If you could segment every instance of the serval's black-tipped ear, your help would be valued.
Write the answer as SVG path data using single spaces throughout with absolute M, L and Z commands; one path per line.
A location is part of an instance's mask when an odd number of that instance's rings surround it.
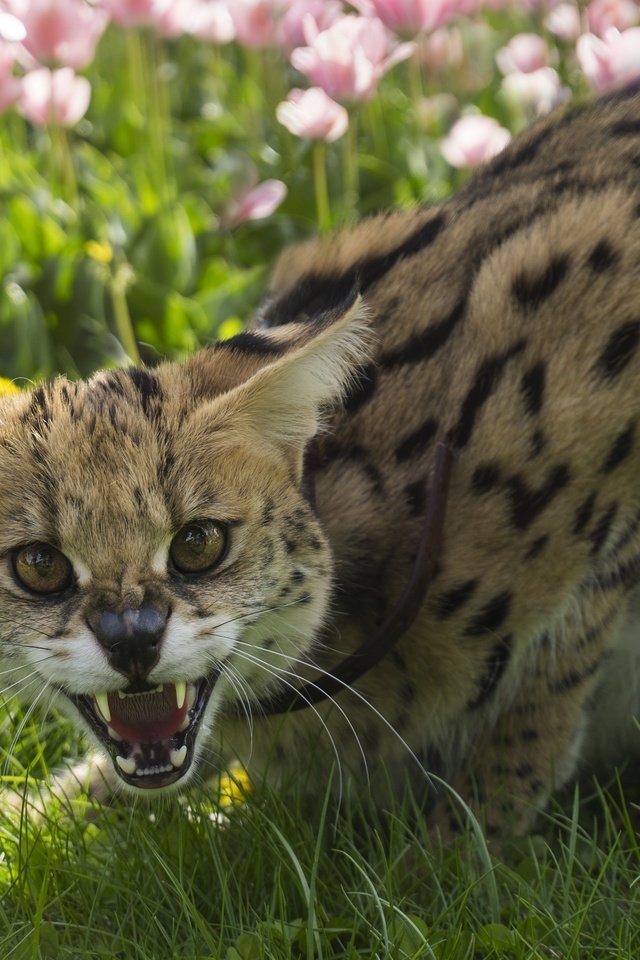
M 340 400 L 355 372 L 369 355 L 370 335 L 363 300 L 358 297 L 353 300 L 348 308 L 339 316 L 327 315 L 308 325 L 296 325 L 300 334 L 299 341 L 236 387 L 201 407 L 192 419 L 191 427 L 195 430 L 226 428 L 232 430 L 236 437 L 239 431 L 251 442 L 251 436 L 287 449 L 300 471 L 305 444 L 320 430 L 324 411 Z

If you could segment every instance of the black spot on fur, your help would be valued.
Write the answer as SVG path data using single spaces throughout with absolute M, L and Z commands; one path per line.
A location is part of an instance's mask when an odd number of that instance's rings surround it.
M 307 322 L 333 315 L 342 314 L 352 306 L 358 293 L 355 283 L 355 275 L 351 270 L 344 274 L 327 274 L 323 275 L 311 273 L 300 278 L 293 289 L 279 297 L 271 299 L 258 310 L 258 322 L 261 327 L 272 327 L 293 322 Z
M 521 390 L 524 402 L 526 412 L 531 415 L 537 415 L 541 410 L 543 401 L 546 376 L 546 364 L 543 362 L 538 362 L 529 369 L 523 376 L 521 382 Z
M 516 767 L 513 771 L 517 778 L 521 779 L 525 779 L 531 776 L 534 771 L 534 767 L 530 764 L 526 763 Z
M 175 465 L 175 457 L 171 451 L 167 449 L 165 449 L 162 455 L 158 468 L 158 477 L 161 482 L 166 482 L 172 472 Z
M 577 536 L 582 532 L 589 523 L 593 514 L 597 493 L 593 492 L 586 497 L 576 511 L 572 533 Z
M 490 700 L 497 688 L 510 660 L 511 652 L 511 637 L 507 636 L 495 644 L 489 654 L 485 663 L 485 669 L 475 698 L 467 704 L 467 709 L 473 710 L 480 707 Z
M 607 538 L 618 511 L 618 504 L 614 502 L 605 509 L 597 523 L 589 538 L 591 542 L 591 556 L 597 555 L 605 542 Z
M 432 324 L 425 330 L 414 335 L 405 343 L 382 354 L 380 361 L 385 368 L 391 368 L 407 364 L 417 363 L 430 358 L 445 344 L 458 324 L 464 317 L 467 303 L 466 299 L 461 299 L 454 307 L 447 317 L 437 323 Z
M 490 600 L 481 611 L 470 620 L 464 630 L 465 636 L 481 636 L 486 633 L 495 632 L 503 623 L 508 616 L 513 598 L 509 591 L 504 591 Z
M 589 257 L 588 262 L 591 268 L 597 273 L 603 273 L 612 268 L 617 262 L 619 258 L 612 246 L 607 240 L 602 240 L 597 243 Z
M 551 693 L 564 693 L 580 685 L 596 673 L 602 662 L 602 656 L 600 656 L 589 665 L 585 666 L 582 670 L 572 670 L 567 672 L 563 676 L 549 684 L 549 689 Z
M 31 404 L 35 411 L 43 413 L 47 411 L 47 399 L 44 385 L 40 385 L 33 390 L 31 400 Z
M 143 412 L 147 417 L 151 411 L 153 401 L 158 401 L 162 399 L 162 390 L 159 382 L 156 376 L 143 368 L 130 368 L 126 373 L 133 385 L 139 397 Z
M 424 250 L 435 241 L 446 225 L 445 215 L 441 213 L 433 217 L 422 225 L 396 248 L 386 254 L 381 255 L 359 262 L 356 267 L 356 276 L 360 278 L 359 289 L 363 292 L 383 276 L 400 261 L 413 256 Z
M 531 451 L 530 456 L 533 458 L 537 457 L 544 449 L 546 445 L 546 439 L 543 432 L 537 428 L 532 434 L 530 440 Z
M 348 390 L 343 401 L 345 410 L 349 413 L 352 414 L 366 403 L 375 394 L 377 386 L 377 370 L 374 364 L 369 364 L 368 366 L 360 368 L 356 373 L 354 382 Z
M 539 734 L 537 730 L 533 728 L 526 728 L 520 731 L 520 738 L 522 741 L 529 742 L 533 741 L 539 738 Z
M 415 684 L 408 678 L 405 678 L 400 687 L 400 698 L 402 703 L 406 705 L 413 703 L 416 697 L 417 691 Z
M 561 464 L 553 468 L 546 483 L 540 488 L 529 488 L 521 475 L 516 475 L 507 479 L 505 486 L 510 500 L 511 512 L 511 522 L 519 529 L 526 529 L 547 506 L 557 494 L 561 490 L 569 484 L 570 474 L 567 465 Z
M 305 322 L 315 316 L 328 310 L 344 312 L 359 293 L 365 293 L 369 287 L 384 277 L 389 270 L 402 260 L 416 255 L 436 240 L 446 224 L 445 216 L 440 212 L 421 225 L 396 247 L 384 254 L 377 255 L 357 261 L 344 273 L 320 274 L 310 273 L 300 278 L 294 289 L 268 303 L 260 313 L 260 325 L 270 327 L 292 322 Z
M 611 589 L 617 589 L 622 586 L 628 586 L 635 585 L 640 578 L 640 554 L 637 554 L 624 563 L 619 565 L 612 571 L 598 577 L 597 584 L 599 590 L 605 591 Z
M 612 380 L 619 375 L 632 359 L 640 340 L 640 321 L 633 321 L 620 326 L 611 334 L 603 351 L 597 361 L 595 367 L 596 371 L 607 380 Z
M 264 527 L 268 525 L 273 521 L 274 517 L 274 503 L 272 499 L 268 498 L 264 505 L 261 519 L 261 523 Z
M 105 388 L 119 396 L 123 397 L 125 393 L 122 381 L 122 375 L 120 371 L 110 371 L 103 375 L 102 383 L 104 384 Z M 128 371 L 124 371 L 125 376 Z
M 438 426 L 438 422 L 433 418 L 429 418 L 424 423 L 405 438 L 398 446 L 395 451 L 395 456 L 398 463 L 406 461 L 421 454 L 427 449 L 437 430 Z
M 612 550 L 613 554 L 617 554 L 622 550 L 634 539 L 640 527 L 640 509 L 635 515 L 631 522 L 627 525 L 613 545 Z
M 479 465 L 475 470 L 472 476 L 471 487 L 472 491 L 477 494 L 483 494 L 488 492 L 497 486 L 500 480 L 500 472 L 497 464 L 488 463 Z
M 278 342 L 270 337 L 264 335 L 257 332 L 247 331 L 236 335 L 215 345 L 216 348 L 241 352 L 259 355 L 270 355 L 277 356 L 285 353 L 291 348 L 288 342 Z
M 553 294 L 565 277 L 569 266 L 569 256 L 563 255 L 551 259 L 543 271 L 534 274 L 524 271 L 517 275 L 512 285 L 512 292 L 517 301 L 525 308 L 536 309 Z
M 360 469 L 371 483 L 376 493 L 382 494 L 384 489 L 382 475 L 376 466 L 372 463 L 373 455 L 362 446 L 357 444 L 343 446 L 329 437 L 324 443 L 321 467 L 334 460 L 351 461 L 356 468 Z
M 613 137 L 640 136 L 640 120 L 636 119 L 629 120 L 617 121 L 609 127 L 609 134 Z
M 476 590 L 478 583 L 477 579 L 472 579 L 461 583 L 440 594 L 434 601 L 434 614 L 439 619 L 445 619 L 453 615 L 465 604 L 466 604 Z
M 476 419 L 484 404 L 495 390 L 509 360 L 521 352 L 525 346 L 525 340 L 520 340 L 503 353 L 489 358 L 482 363 L 477 371 L 472 384 L 464 399 L 457 424 L 449 433 L 448 437 L 450 444 L 456 448 L 464 447 L 471 437 Z
M 45 385 L 40 385 L 32 391 L 30 404 L 26 411 L 21 418 L 22 423 L 36 423 L 41 427 L 47 427 L 50 423 L 50 419 L 51 415 L 49 405 L 49 387 Z
M 633 448 L 636 425 L 635 422 L 631 422 L 614 440 L 601 468 L 602 473 L 607 474 L 611 472 L 628 457 Z
M 534 559 L 542 553 L 548 542 L 549 537 L 545 534 L 534 541 L 533 542 L 525 554 L 525 560 L 529 560 Z
M 305 523 L 303 518 L 297 515 L 297 512 L 293 512 L 295 513 L 284 518 L 284 524 L 288 535 L 293 539 L 294 539 L 305 531 Z
M 410 512 L 412 516 L 422 516 L 426 507 L 426 480 L 423 478 L 405 486 L 404 491 L 408 501 Z

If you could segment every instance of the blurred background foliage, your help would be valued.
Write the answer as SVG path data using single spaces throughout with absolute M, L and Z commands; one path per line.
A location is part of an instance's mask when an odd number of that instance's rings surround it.
M 102 366 L 180 356 L 213 338 L 235 333 L 250 316 L 267 284 L 269 266 L 284 245 L 318 230 L 318 163 L 326 176 L 330 209 L 324 226 L 342 224 L 378 209 L 439 200 L 449 194 L 465 174 L 446 163 L 438 144 L 461 111 L 482 112 L 514 132 L 542 111 L 542 105 L 506 97 L 494 54 L 516 34 L 532 30 L 545 37 L 563 90 L 588 86 L 574 55 L 574 40 L 551 34 L 545 23 L 548 5 L 531 2 L 489 4 L 500 8 L 462 14 L 446 22 L 446 54 L 436 56 L 427 45 L 387 72 L 371 98 L 348 103 L 349 129 L 337 142 L 326 143 L 293 136 L 276 118 L 276 108 L 291 87 L 307 83 L 289 64 L 287 50 L 268 44 L 258 50 L 234 41 L 220 46 L 187 34 L 168 39 L 151 27 L 109 24 L 85 73 L 91 84 L 91 105 L 76 125 L 31 122 L 16 108 L 0 117 L 0 377 L 37 379 L 61 372 L 76 378 Z M 274 213 L 260 220 L 234 215 L 246 190 L 271 177 L 286 184 L 286 196 Z

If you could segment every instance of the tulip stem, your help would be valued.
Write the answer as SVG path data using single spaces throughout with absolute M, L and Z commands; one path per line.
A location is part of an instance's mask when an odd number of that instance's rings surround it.
M 320 232 L 326 232 L 331 224 L 331 217 L 329 197 L 326 173 L 326 152 L 324 140 L 316 140 L 313 147 L 313 163 L 314 183 L 318 224 Z
M 173 191 L 169 181 L 167 145 L 169 141 L 170 111 L 166 93 L 166 85 L 160 74 L 161 62 L 163 51 L 160 39 L 148 32 L 143 35 L 143 66 L 148 94 L 148 111 L 147 121 L 157 189 L 163 206 L 172 200 Z
M 420 104 L 424 96 L 422 65 L 416 52 L 408 60 L 408 68 L 409 86 L 415 115 L 418 113 Z
M 359 193 L 358 148 L 357 144 L 358 130 L 356 113 L 354 108 L 350 113 L 349 124 L 344 142 L 344 209 L 351 215 L 357 208 Z
M 70 149 L 66 130 L 54 120 L 49 124 L 49 133 L 52 146 L 52 153 L 54 172 L 53 181 L 55 185 L 54 192 L 73 208 L 77 210 L 78 204 L 77 184 L 72 154 Z
M 135 366 L 141 366 L 141 360 L 126 297 L 126 289 L 131 279 L 131 270 L 125 263 L 115 268 L 110 287 L 114 319 L 118 337 L 128 357 Z

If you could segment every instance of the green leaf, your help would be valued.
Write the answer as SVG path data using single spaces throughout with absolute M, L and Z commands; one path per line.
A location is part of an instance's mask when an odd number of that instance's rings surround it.
M 140 238 L 134 245 L 131 254 L 132 261 L 142 276 L 164 287 L 184 293 L 193 285 L 196 269 L 196 244 L 190 222 L 186 212 L 179 204 L 162 211 L 149 220 Z
M 11 198 L 7 205 L 8 218 L 15 230 L 28 257 L 37 261 L 42 255 L 42 233 L 40 216 L 36 206 L 28 195 L 18 195 Z
M 499 923 L 489 923 L 481 927 L 478 933 L 479 940 L 486 948 L 491 949 L 499 956 L 501 956 L 516 945 L 517 939 L 516 933 L 504 925 Z
M 263 955 L 263 940 L 255 933 L 251 933 L 247 932 L 242 934 L 234 941 L 234 945 L 227 950 L 227 960 L 259 960 Z

